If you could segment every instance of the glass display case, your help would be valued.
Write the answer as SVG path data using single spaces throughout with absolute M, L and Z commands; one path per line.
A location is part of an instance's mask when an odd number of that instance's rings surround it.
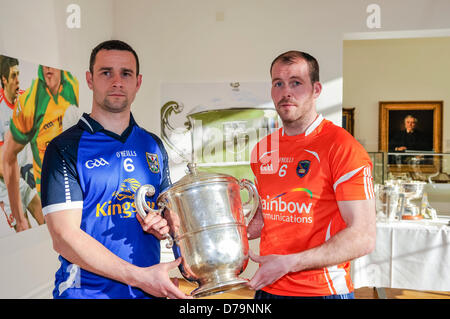
M 377 199 L 377 214 L 394 219 L 411 219 L 434 218 L 438 215 L 450 216 L 450 153 L 416 152 L 369 152 L 373 165 L 373 171 L 375 191 Z

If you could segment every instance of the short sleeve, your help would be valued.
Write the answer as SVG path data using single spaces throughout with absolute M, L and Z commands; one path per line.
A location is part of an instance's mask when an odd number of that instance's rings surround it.
M 330 156 L 330 160 L 333 179 L 333 187 L 337 201 L 375 199 L 373 184 L 372 170 L 373 166 L 371 160 L 364 148 L 351 136 L 345 134 L 339 139 L 339 144 L 334 145 Z
M 45 153 L 42 169 L 41 190 L 41 196 L 43 211 L 44 215 L 57 211 L 69 209 L 82 209 L 83 205 L 83 193 L 79 181 L 76 162 L 78 145 L 73 143 L 73 139 L 66 139 L 64 144 L 58 142 L 64 141 L 60 137 L 68 134 L 62 134 L 51 142 L 48 146 Z M 66 133 L 70 133 L 70 128 Z

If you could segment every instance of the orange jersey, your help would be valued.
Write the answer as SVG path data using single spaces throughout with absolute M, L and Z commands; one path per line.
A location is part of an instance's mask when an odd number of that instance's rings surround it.
M 261 234 L 260 255 L 297 253 L 320 245 L 347 226 L 338 209 L 337 201 L 374 199 L 372 175 L 372 164 L 366 151 L 348 132 L 319 116 L 303 135 L 290 136 L 284 135 L 283 128 L 264 138 L 256 145 L 252 152 L 251 168 L 255 176 L 255 181 L 261 200 L 264 225 Z M 336 266 L 287 274 L 262 290 L 272 294 L 290 296 L 321 296 L 353 292 L 353 286 L 350 276 L 350 261 Z

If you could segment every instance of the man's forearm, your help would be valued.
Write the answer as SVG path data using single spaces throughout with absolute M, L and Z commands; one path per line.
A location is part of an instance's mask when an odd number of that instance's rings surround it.
M 294 258 L 294 263 L 292 271 L 297 271 L 305 269 L 316 269 L 336 265 L 360 257 L 369 253 L 375 248 L 376 234 L 376 222 L 375 201 L 372 199 L 368 200 L 340 201 L 337 202 L 342 217 L 347 226 L 343 229 L 330 237 L 326 242 L 321 245 L 297 254 L 297 258 Z
M 5 141 L 2 148 L 3 156 L 3 173 L 5 184 L 7 188 L 10 205 L 12 214 L 17 221 L 16 231 L 26 230 L 29 226 L 22 207 L 21 202 L 20 189 L 19 185 L 20 177 L 20 172 L 17 157 L 20 152 L 25 146 L 16 142 L 12 136 L 11 132 L 8 130 L 5 134 Z
M 115 255 L 106 248 L 99 242 L 89 235 L 80 229 L 65 230 L 60 233 L 50 230 L 52 236 L 54 249 L 66 259 L 72 263 L 77 265 L 86 270 L 108 278 L 116 280 L 136 287 L 137 283 L 138 273 L 140 268 L 129 263 Z
M 361 255 L 370 250 L 373 244 L 373 238 L 369 233 L 363 237 L 358 237 L 358 232 L 350 228 L 346 228 L 332 237 L 324 243 L 316 247 L 297 253 L 282 255 L 251 256 L 252 260 L 260 264 L 259 268 L 248 284 L 251 289 L 257 290 L 269 285 L 288 273 L 297 272 L 306 270 L 319 269 L 326 267 L 333 266 L 353 259 Z
M 27 222 L 21 203 L 20 189 L 19 186 L 20 174 L 16 156 L 6 156 L 6 153 L 3 163 L 4 179 L 7 190 L 12 214 L 19 225 L 23 224 Z
M 159 297 L 180 298 L 184 298 L 187 296 L 177 288 L 171 281 L 168 274 L 169 269 L 177 267 L 181 261 L 180 259 L 167 263 L 161 263 L 146 267 L 138 267 L 117 256 L 95 239 L 81 229 L 80 228 L 82 211 L 79 209 L 69 209 L 63 211 L 48 213 L 46 216 L 46 220 L 49 231 L 53 241 L 54 248 L 59 254 L 72 263 L 77 265 L 85 270 L 140 289 L 150 294 Z
M 346 228 L 333 236 L 327 241 L 321 245 L 296 254 L 288 255 L 287 256 L 290 272 L 295 272 L 304 270 L 317 269 L 337 265 L 344 262 L 349 261 L 367 254 L 372 251 L 375 243 L 375 234 L 372 232 L 361 232 L 355 229 L 350 228 Z

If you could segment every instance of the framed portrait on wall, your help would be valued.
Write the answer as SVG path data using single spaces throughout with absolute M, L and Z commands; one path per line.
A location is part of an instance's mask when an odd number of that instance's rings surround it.
M 388 161 L 390 171 L 412 171 L 419 165 L 422 172 L 435 172 L 439 165 L 438 160 L 431 155 L 426 154 L 438 153 L 442 152 L 442 117 L 443 101 L 395 101 L 391 102 L 379 102 L 379 150 L 385 152 L 389 152 Z M 411 153 L 411 157 L 406 155 Z

